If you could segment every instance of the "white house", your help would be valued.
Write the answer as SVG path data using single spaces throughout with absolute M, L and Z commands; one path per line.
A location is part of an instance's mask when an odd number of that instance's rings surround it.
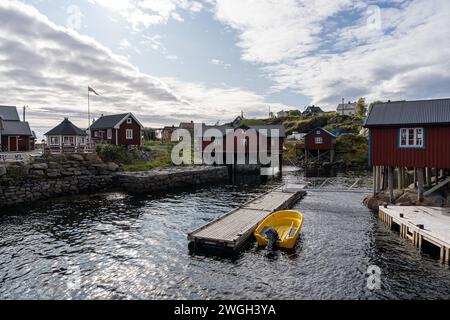
M 356 102 L 350 102 L 346 103 L 342 103 L 338 105 L 337 109 L 337 113 L 341 115 L 347 115 L 347 116 L 356 114 L 356 110 L 357 104 Z

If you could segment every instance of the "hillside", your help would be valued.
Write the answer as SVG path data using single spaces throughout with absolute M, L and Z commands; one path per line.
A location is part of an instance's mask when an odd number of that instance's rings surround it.
M 331 132 L 338 132 L 336 151 L 336 162 L 348 166 L 353 166 L 366 167 L 368 159 L 368 140 L 366 136 L 361 134 L 362 132 L 364 119 L 357 116 L 343 116 L 333 112 L 331 112 L 312 117 L 298 116 L 292 116 L 285 118 L 257 119 L 244 119 L 238 125 L 259 125 L 282 124 L 285 126 L 287 136 L 295 132 L 306 133 L 318 127 L 322 127 Z M 303 155 L 295 149 L 295 142 L 287 141 L 286 145 L 285 160 L 289 163 L 300 164 L 299 159 Z

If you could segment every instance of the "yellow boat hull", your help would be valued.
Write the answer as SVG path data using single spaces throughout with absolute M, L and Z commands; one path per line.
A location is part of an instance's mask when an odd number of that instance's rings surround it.
M 292 249 L 296 244 L 298 240 L 303 222 L 303 216 L 300 212 L 292 210 L 285 210 L 281 211 L 275 212 L 262 221 L 255 231 L 254 235 L 257 241 L 260 246 L 267 246 L 268 240 L 264 235 L 264 231 L 270 227 L 276 230 L 279 239 L 276 244 L 281 248 L 285 248 Z

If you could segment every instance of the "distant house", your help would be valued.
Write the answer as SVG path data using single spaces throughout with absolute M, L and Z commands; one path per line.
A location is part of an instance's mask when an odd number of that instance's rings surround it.
M 349 102 L 347 103 L 343 103 L 339 104 L 337 108 L 337 112 L 339 115 L 348 116 L 356 114 L 357 110 L 356 111 L 357 105 L 357 103 L 355 102 Z
M 308 116 L 309 117 L 318 115 L 324 113 L 324 111 L 319 107 L 312 105 L 314 106 L 308 106 L 304 112 L 303 113 L 304 116 Z
M 313 159 L 334 161 L 335 152 L 336 144 L 336 137 L 334 134 L 323 128 L 316 128 L 304 136 L 304 145 L 301 145 L 301 149 L 304 149 L 305 155 L 305 160 Z
M 170 142 L 171 142 L 172 135 L 177 128 L 173 125 L 172 126 L 168 126 L 164 127 L 161 131 L 161 141 L 165 143 Z
M 424 170 L 426 170 L 427 184 L 431 184 L 431 173 L 433 169 L 436 176 L 446 176 L 445 170 L 450 169 L 450 99 L 437 99 L 435 100 L 404 101 L 377 103 L 373 105 L 367 118 L 364 127 L 369 129 L 369 161 L 375 172 L 375 189 L 380 189 L 380 172 L 387 170 L 392 177 L 393 168 L 398 168 L 400 180 L 399 186 L 403 187 L 402 173 L 407 168 L 413 169 L 417 174 L 417 183 L 423 187 L 419 192 L 419 199 L 423 195 Z
M 90 131 L 92 141 L 99 143 L 111 144 L 123 146 L 141 146 L 144 127 L 132 113 L 127 113 L 125 114 L 121 114 L 102 116 L 91 125 L 89 129 Z
M 283 110 L 279 112 L 278 111 L 277 116 L 279 118 L 285 118 L 289 116 L 289 113 L 286 111 Z
M 29 151 L 34 149 L 33 134 L 28 123 L 20 120 L 16 107 L 10 106 L 0 106 L 0 151 L 14 152 L 21 151 Z
M 46 141 L 46 148 L 51 152 L 82 152 L 85 150 L 87 143 L 87 136 L 86 132 L 76 126 L 66 117 L 60 124 L 51 130 L 45 133 Z

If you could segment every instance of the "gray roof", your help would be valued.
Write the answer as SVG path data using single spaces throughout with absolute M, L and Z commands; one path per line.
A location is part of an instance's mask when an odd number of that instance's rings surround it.
M 14 121 L 20 121 L 19 114 L 18 116 L 17 108 L 13 106 L 0 106 L 0 116 L 3 120 Z
M 126 114 L 120 114 L 104 116 L 101 117 L 91 125 L 90 129 L 95 129 L 93 130 L 100 129 L 104 129 L 113 128 L 123 119 L 130 114 L 128 113 L 124 113 Z
M 82 130 L 76 126 L 66 118 L 65 118 L 63 122 L 62 122 L 57 126 L 45 134 L 47 136 L 60 136 L 64 135 L 71 136 L 86 136 L 87 134 Z
M 305 136 L 307 136 L 319 130 L 320 130 L 331 136 L 336 138 L 336 135 L 325 129 L 321 127 L 318 127 L 314 129 L 307 133 Z
M 29 122 L 13 121 L 3 121 L 3 129 L 1 132 L 2 135 L 17 136 L 15 135 L 28 136 L 32 136 L 32 132 L 28 123 Z
M 380 103 L 374 104 L 367 118 L 364 126 L 367 127 L 390 126 L 409 125 L 436 125 L 443 124 L 450 125 L 450 99 L 437 99 L 435 100 L 403 101 Z
M 271 130 L 279 130 L 279 137 L 283 137 L 282 138 L 286 137 L 286 134 L 284 125 L 253 125 L 249 126 L 239 126 L 235 127 L 229 126 L 204 126 L 203 128 L 203 132 L 208 129 L 217 129 L 221 131 L 224 136 L 227 132 L 227 130 L 235 130 L 240 128 L 243 127 L 256 130 L 258 132 L 263 129 L 264 129 L 268 130 L 267 131 L 269 137 L 271 133 Z
M 349 103 L 339 104 L 337 108 L 337 110 L 356 110 L 357 103 L 355 102 L 353 103 Z

